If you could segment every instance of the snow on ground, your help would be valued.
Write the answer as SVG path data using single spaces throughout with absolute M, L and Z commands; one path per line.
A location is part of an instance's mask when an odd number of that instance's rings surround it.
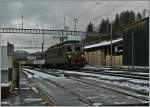
M 43 100 L 36 94 L 32 92 L 34 91 L 32 91 L 33 90 L 36 91 L 36 89 L 31 85 L 35 85 L 32 82 L 32 81 L 29 82 L 28 80 L 32 80 L 34 79 L 31 79 L 35 77 L 33 76 L 29 73 L 25 71 L 24 72 L 20 72 L 20 86 L 19 90 L 18 88 L 15 88 L 11 94 L 7 97 L 6 98 L 2 98 L 1 103 L 2 106 L 47 106 L 46 102 L 45 101 L 41 101 Z M 35 82 L 38 83 L 37 79 Z M 31 77 L 27 79 L 26 77 Z M 33 89 L 31 90 L 31 87 Z
M 93 106 L 100 106 L 104 104 L 101 103 L 93 103 Z
M 87 69 L 100 70 L 105 69 L 106 70 L 110 70 L 110 68 L 99 66 L 90 65 L 86 65 L 83 69 Z
M 41 101 L 42 99 L 29 98 L 28 98 L 23 101 L 25 102 L 30 102 L 37 101 Z
M 89 79 L 97 81 L 99 81 L 112 84 L 120 86 L 124 86 L 130 88 L 138 90 L 146 90 L 144 91 L 149 92 L 149 87 L 145 86 L 141 86 L 136 84 L 133 84 L 129 82 L 125 82 L 111 81 L 101 80 L 97 78 L 89 77 L 81 77 L 84 78 Z
M 113 76 L 105 75 L 99 74 L 87 73 L 83 72 L 69 71 L 64 71 L 64 73 L 73 74 L 77 74 L 83 76 L 87 76 L 90 77 L 88 76 L 94 77 L 103 78 L 106 79 L 104 78 L 115 80 L 127 80 L 128 78 L 121 77 Z
M 136 72 L 126 71 L 120 71 L 108 70 L 103 70 L 107 73 L 116 73 L 123 74 L 136 75 L 140 75 L 138 76 L 143 75 L 141 76 L 145 75 L 143 76 L 149 76 L 149 73 Z M 100 70 L 99 72 L 101 72 Z
M 132 72 L 132 74 L 136 74 L 143 75 L 149 75 L 149 73 L 137 72 Z
M 32 73 L 34 73 L 34 77 L 39 77 L 51 80 L 57 81 L 58 80 L 63 80 L 67 78 L 63 77 L 58 77 L 48 74 L 38 71 L 28 69 L 24 69 L 22 70 L 28 71 Z
M 125 86 L 131 88 L 141 90 L 145 90 L 145 91 L 149 92 L 149 88 L 148 86 L 140 85 L 143 84 L 149 84 L 149 81 L 147 80 L 142 80 L 127 78 L 115 76 L 104 75 L 100 74 L 85 73 L 81 72 L 69 71 L 64 71 L 64 73 L 73 74 L 77 74 L 85 77 L 82 78 L 87 78 L 94 79 L 96 80 L 110 83 L 121 86 Z M 137 84 L 135 84 L 136 82 Z M 138 84 L 139 82 L 140 84 Z
M 11 102 L 5 101 L 4 101 L 0 103 L 2 104 L 0 105 L 4 105 L 11 104 Z
M 38 93 L 38 91 L 35 87 L 31 87 L 31 89 L 37 93 Z
M 149 80 L 144 80 L 134 79 L 130 79 L 130 82 L 137 83 L 145 84 L 149 84 Z
M 83 68 L 85 69 L 89 69 L 100 70 L 104 69 L 105 70 L 110 70 L 110 67 L 99 66 L 91 65 L 87 65 Z M 141 69 L 142 70 L 149 69 L 149 67 L 141 66 L 134 66 L 135 69 Z M 117 67 L 126 68 L 130 68 L 131 70 L 132 66 L 119 66 Z M 125 71 L 121 71 L 119 72 L 123 72 Z M 138 71 L 135 72 L 138 73 Z M 139 73 L 141 73 L 140 71 Z M 116 72 L 116 71 L 115 70 L 115 72 Z M 146 74 L 147 74 L 147 73 L 146 72 Z
M 25 71 L 23 71 L 27 76 L 29 78 L 34 78 L 32 77 L 34 76 L 29 73 Z
M 87 73 L 83 72 L 69 71 L 64 71 L 64 73 L 73 74 L 77 74 L 82 76 L 86 76 L 90 77 L 88 76 L 100 78 L 103 79 L 107 79 L 112 80 L 116 81 L 115 80 L 128 81 L 136 83 L 147 84 L 149 84 L 149 81 L 148 80 L 144 80 L 134 79 L 123 77 L 114 76 L 99 74 Z
M 139 69 L 149 69 L 149 66 L 134 66 L 134 68 Z M 127 68 L 132 68 L 132 66 L 128 66 L 124 65 L 120 67 Z
M 121 86 L 125 86 L 131 88 L 140 90 L 144 90 L 148 92 L 149 92 L 149 88 L 148 86 L 140 85 L 143 84 L 149 84 L 149 81 L 147 80 L 142 80 L 127 78 L 115 76 L 113 76 L 98 74 L 87 73 L 81 72 L 72 71 L 62 70 L 58 70 L 59 72 L 63 72 L 69 74 L 75 74 L 80 75 L 85 77 L 81 77 L 84 78 L 93 79 L 93 80 L 106 82 L 109 83 Z M 58 77 L 48 74 L 33 70 L 25 69 L 23 70 L 26 70 L 35 74 L 34 77 L 41 77 L 47 79 L 54 80 L 52 81 L 56 81 L 60 80 L 59 81 L 67 79 L 68 78 L 62 77 Z M 30 75 L 32 74 L 27 73 Z M 136 84 L 135 84 L 133 83 L 138 83 Z M 140 83 L 141 84 L 137 84 L 139 83 Z
M 19 88 L 19 89 L 24 90 L 29 90 L 31 88 L 27 87 L 22 87 L 24 88 Z M 18 88 L 13 88 L 17 90 Z
M 87 68 L 92 69 L 98 68 L 98 67 L 90 65 L 87 65 L 83 68 L 89 69 Z

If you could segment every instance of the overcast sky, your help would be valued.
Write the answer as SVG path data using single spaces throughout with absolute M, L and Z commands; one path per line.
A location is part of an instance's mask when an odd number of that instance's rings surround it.
M 149 1 L 142 1 L 144 0 L 138 1 L 126 1 L 128 0 L 122 1 L 106 1 L 102 0 L 88 1 L 81 0 L 83 1 L 67 0 L 58 1 L 46 0 L 0 0 L 0 11 L 1 27 L 10 27 L 21 28 L 21 17 L 23 14 L 23 20 L 24 28 L 38 28 L 55 29 L 59 29 L 57 30 L 63 29 L 64 25 L 64 16 L 65 18 L 65 25 L 69 27 L 69 30 L 74 30 L 74 23 L 73 18 L 78 18 L 77 26 L 77 30 L 84 31 L 86 30 L 86 27 L 89 22 L 92 22 L 96 26 L 100 23 L 103 18 L 107 18 L 107 16 L 110 20 L 114 20 L 116 14 L 126 10 L 132 10 L 136 12 L 142 12 L 143 9 L 148 9 L 149 5 Z M 42 40 L 41 42 L 42 36 L 43 35 L 38 35 L 6 34 L 0 34 L 2 35 L 1 39 L 1 43 L 2 45 L 8 41 L 12 43 L 16 46 L 30 46 L 30 42 L 31 40 L 31 46 L 41 46 Z M 45 35 L 45 46 L 49 46 L 55 43 L 58 40 L 53 40 L 51 37 L 55 35 Z M 69 39 L 79 39 L 82 37 L 69 37 Z

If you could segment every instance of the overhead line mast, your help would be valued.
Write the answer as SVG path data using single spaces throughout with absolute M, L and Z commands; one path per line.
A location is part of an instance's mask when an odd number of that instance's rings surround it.
M 23 28 L 23 15 L 21 16 L 22 22 L 22 30 Z
M 78 19 L 79 18 L 75 18 L 73 19 L 74 21 L 75 26 L 74 31 L 76 31 L 76 26 Z

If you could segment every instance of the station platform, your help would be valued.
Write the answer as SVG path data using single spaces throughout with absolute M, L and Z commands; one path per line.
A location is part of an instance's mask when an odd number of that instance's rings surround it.
M 34 90 L 32 90 L 29 83 L 27 82 L 29 82 L 24 74 L 25 73 L 20 72 L 20 89 L 15 88 L 12 92 L 8 97 L 4 98 L 1 99 L 1 106 L 47 106 L 47 103 L 44 101 L 42 99 L 39 95 L 34 92 Z

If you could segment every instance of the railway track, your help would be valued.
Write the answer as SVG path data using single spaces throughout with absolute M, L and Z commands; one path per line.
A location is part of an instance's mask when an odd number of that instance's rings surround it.
M 149 80 L 149 72 L 147 71 L 142 72 L 141 70 L 135 70 L 138 72 L 134 72 L 130 70 L 132 69 L 127 69 L 124 71 L 119 72 L 111 71 L 109 70 L 111 69 L 89 69 L 83 68 L 85 69 L 76 70 L 79 72 L 91 73 L 95 74 L 99 74 L 113 76 L 123 77 L 127 78 L 136 79 L 145 80 Z M 60 76 L 60 73 L 58 72 L 55 73 L 49 72 L 46 70 L 42 69 L 42 71 L 46 73 L 48 72 L 49 73 L 56 76 Z M 115 69 L 119 71 L 121 69 Z M 58 70 L 54 69 L 55 71 L 54 72 Z M 37 70 L 40 71 L 41 69 Z M 145 74 L 140 74 L 143 73 Z
M 36 69 L 41 72 L 41 71 L 47 74 L 53 75 L 57 77 L 59 77 L 63 76 L 61 77 L 68 76 L 83 77 L 89 77 L 97 78 L 101 81 L 109 81 L 106 83 L 110 83 L 114 84 L 111 82 L 118 82 L 119 84 L 122 83 L 126 83 L 124 84 L 129 83 L 130 83 L 131 88 L 130 88 L 125 85 L 126 86 L 122 85 L 119 87 L 123 87 L 127 89 L 134 90 L 136 92 L 141 93 L 147 95 L 150 93 L 145 90 L 140 90 L 132 87 L 131 85 L 134 84 L 132 85 L 137 85 L 141 87 L 145 86 L 143 87 L 149 87 L 149 83 L 145 83 L 141 82 L 143 83 L 139 82 L 141 83 L 135 82 L 137 79 L 134 80 L 133 78 L 134 81 L 133 81 L 130 79 L 116 79 L 118 80 L 115 79 L 103 78 L 91 75 L 90 76 L 86 75 L 86 76 L 85 75 L 75 74 L 71 74 L 64 72 L 59 72 L 59 70 L 57 69 L 45 70 L 41 69 L 43 70 L 40 69 Z M 113 75 L 108 75 L 111 76 Z M 140 81 L 142 80 L 137 80 Z M 146 81 L 148 80 L 143 80 Z
M 98 70 L 86 69 L 82 69 L 77 71 L 81 72 L 92 73 L 96 74 L 100 74 L 114 76 L 124 77 L 129 78 L 138 79 L 145 80 L 149 80 L 149 74 L 144 75 L 142 74 L 143 75 L 134 73 L 126 72 L 127 71 L 123 72 L 122 72 L 108 71 L 110 72 L 103 70 Z
M 78 81 L 82 82 L 96 86 L 105 88 L 106 89 L 114 91 L 120 93 L 130 96 L 137 98 L 143 99 L 144 100 L 149 101 L 148 94 L 149 93 L 144 93 L 140 91 L 134 90 L 132 88 L 132 90 L 128 88 L 122 87 L 121 87 L 107 83 L 103 82 L 95 81 L 87 79 L 75 77 L 68 77 L 77 81 Z M 141 95 L 138 95 L 139 94 Z
M 89 65 L 85 66 L 86 67 L 82 69 L 89 69 L 92 70 L 92 69 L 96 70 L 94 69 L 99 70 L 106 70 L 119 71 L 127 71 L 131 72 L 144 73 L 149 73 L 149 68 L 135 68 L 134 70 L 131 68 L 115 67 L 111 67 L 113 68 L 107 67 L 98 67 L 88 66 Z
M 65 76 L 69 77 L 82 78 L 83 77 L 84 78 L 88 77 L 86 78 L 90 77 L 95 78 L 100 81 L 102 82 L 102 81 L 106 83 L 107 84 L 114 85 L 120 88 L 127 89 L 125 90 L 130 90 L 140 94 L 147 95 L 148 97 L 149 93 L 149 92 L 141 90 L 140 90 L 133 88 L 130 87 L 130 88 L 126 86 L 122 86 L 111 83 L 114 82 L 115 81 L 116 82 L 120 82 L 121 83 L 124 81 L 120 80 L 114 80 L 110 79 L 98 78 L 94 76 L 82 76 L 78 74 L 67 74 L 69 73 L 65 74 Z M 133 84 L 137 85 L 135 84 L 140 85 L 142 86 L 140 87 L 147 86 L 148 88 L 149 84 L 137 83 L 135 83 L 127 80 L 125 81 L 124 82 Z M 109 81 L 111 82 L 106 82 Z
M 63 75 L 62 71 L 60 75 L 60 71 L 59 73 L 56 69 L 53 70 L 54 72 L 47 70 L 40 70 L 40 69 L 37 71 L 42 72 L 43 72 L 47 74 L 53 75 L 57 77 L 64 76 L 65 74 L 65 76 L 72 76 L 78 78 L 82 77 L 80 76 L 79 76 L 72 74 L 74 75 L 68 75 L 67 73 L 67 75 L 64 73 L 64 75 Z M 149 93 L 147 92 L 142 91 L 140 90 L 141 91 L 134 89 L 121 86 L 115 85 L 116 86 L 124 89 L 133 91 L 137 93 L 145 95 L 149 95 Z M 147 85 L 149 84 L 145 84 L 143 85 Z M 129 82 L 131 81 L 126 81 Z M 105 83 L 108 84 L 110 83 Z M 111 83 L 110 85 L 112 85 Z M 104 78 L 104 80 L 105 80 L 105 79 Z M 134 82 L 134 84 L 135 84 L 135 83 Z M 138 84 L 138 83 L 137 82 L 137 84 Z M 114 84 L 113 83 L 113 85 L 114 85 Z
M 72 81 L 77 81 L 81 84 L 82 83 L 87 85 L 88 86 L 97 87 L 98 89 L 98 87 L 108 90 L 122 94 L 126 96 L 128 96 L 143 100 L 147 101 L 149 100 L 147 95 L 142 94 L 144 93 L 139 93 L 132 90 L 124 89 L 126 88 L 121 88 L 111 84 L 100 82 L 93 81 L 86 79 L 78 77 L 68 76 L 70 77 L 66 77 Z M 84 97 L 73 91 L 68 91 L 70 92 L 74 95 L 79 97 L 81 101 L 90 105 L 92 105 L 92 101 L 91 101 L 88 99 Z M 57 82 L 52 80 L 46 79 L 48 81 L 65 90 L 69 90 L 64 86 L 64 84 L 68 85 L 68 83 L 63 83 L 63 85 L 57 81 Z M 43 72 L 41 69 L 41 72 L 39 68 L 38 72 L 40 72 L 45 73 L 49 75 L 53 75 L 52 74 L 51 72 L 48 72 L 48 70 L 46 70 Z M 144 104 L 138 103 L 140 104 L 133 104 L 134 105 L 138 106 L 139 105 L 148 105 L 148 103 L 142 103 Z M 29 71 L 27 72 L 33 75 L 35 74 Z M 58 74 L 56 75 L 55 73 L 54 75 L 58 76 Z M 127 105 L 129 104 L 123 104 L 123 105 Z M 130 104 L 128 105 L 132 105 L 132 104 Z
M 109 90 L 119 93 L 129 96 L 140 99 L 147 101 L 149 101 L 148 94 L 143 93 L 136 90 L 137 91 L 129 89 L 121 87 L 118 87 L 117 85 L 117 89 L 115 85 L 110 84 L 102 82 L 98 83 L 94 84 L 96 83 L 90 81 L 87 79 L 80 78 L 74 77 L 68 77 L 69 79 L 84 83 L 89 85 L 93 85 L 94 86 L 103 88 Z M 91 101 L 88 99 L 84 97 L 83 97 L 76 93 L 72 91 L 70 91 L 72 94 L 77 96 L 81 98 L 79 99 L 82 100 L 84 102 L 89 103 L 87 104 L 92 105 L 92 101 Z M 65 89 L 63 90 L 67 90 L 68 89 L 58 83 L 51 81 L 49 82 L 51 82 L 58 86 L 59 87 Z M 139 106 L 143 104 L 137 104 L 137 106 Z M 148 105 L 148 103 L 144 104 L 143 105 Z M 127 107 L 127 105 L 129 106 L 130 104 L 126 104 Z M 117 105 L 120 106 L 122 105 Z
M 54 69 L 49 70 L 39 69 L 35 69 L 37 70 L 41 72 L 41 71 L 47 74 L 53 75 L 57 77 L 64 76 L 74 76 L 81 77 L 81 76 L 85 77 L 89 77 L 98 78 L 100 80 L 104 81 L 108 81 L 108 83 L 117 82 L 120 84 L 121 83 L 127 84 L 125 83 L 130 83 L 129 86 L 133 87 L 130 85 L 134 84 L 132 85 L 137 85 L 141 87 L 146 87 L 144 86 L 149 87 L 149 83 L 145 82 L 147 83 L 143 82 L 145 83 L 141 82 L 134 82 L 138 80 L 139 81 L 143 80 L 141 78 L 139 79 L 140 78 L 136 79 L 138 78 L 133 78 L 129 79 L 128 77 L 129 76 L 126 76 L 128 79 L 115 79 L 103 78 L 103 72 L 101 76 L 102 77 L 92 76 L 94 75 L 87 76 L 89 75 L 84 76 L 86 75 L 75 74 L 71 74 L 64 72 L 62 70 Z M 142 90 L 136 89 L 134 86 L 133 90 L 137 91 L 136 90 L 138 91 L 136 92 L 142 93 L 146 95 L 150 92 L 145 91 L 147 90 L 144 91 L 141 89 Z M 121 87 L 124 87 L 129 89 L 128 86 L 121 85 Z M 115 76 L 110 74 L 109 74 L 108 76 Z M 135 81 L 130 80 L 132 79 Z M 86 71 L 84 72 L 89 72 L 87 71 Z M 120 77 L 125 77 L 123 76 L 122 76 Z M 148 81 L 146 80 L 145 80 L 143 81 Z M 92 74 L 91 71 L 90 73 Z M 117 76 L 119 77 L 118 74 Z M 132 88 L 130 88 L 131 89 L 132 91 Z M 61 70 L 62 72 L 60 72 Z M 107 75 L 106 73 L 105 75 Z
M 128 78 L 120 77 L 118 79 L 118 76 L 107 75 L 97 74 L 88 73 L 85 75 L 82 73 L 75 72 L 75 73 L 66 72 L 64 75 L 69 77 L 70 76 L 76 77 L 79 78 L 81 77 L 94 79 L 94 80 L 98 81 L 102 81 L 106 83 L 111 83 L 109 84 L 117 85 L 117 86 L 125 89 L 134 91 L 140 93 L 144 94 L 145 95 L 149 95 L 149 82 L 148 80 L 144 80 L 132 78 Z

